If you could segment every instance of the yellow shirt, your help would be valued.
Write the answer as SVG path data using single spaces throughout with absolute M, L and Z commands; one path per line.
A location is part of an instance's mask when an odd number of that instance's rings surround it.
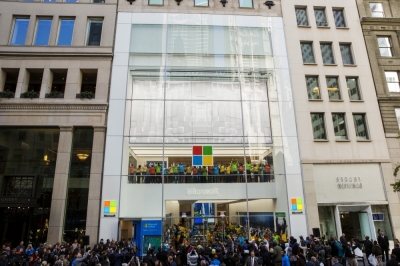
M 225 166 L 223 165 L 221 165 L 220 169 L 220 173 L 224 173 L 225 171 Z
M 190 166 L 186 167 L 186 172 L 187 174 L 191 174 L 191 170 L 192 171 Z
M 169 167 L 168 172 L 168 174 L 172 174 L 173 172 L 173 167 Z
M 141 169 L 142 173 L 147 173 L 147 167 L 145 166 L 144 165 Z
M 226 168 L 226 174 L 230 174 L 231 172 L 231 168 L 232 167 L 228 166 Z

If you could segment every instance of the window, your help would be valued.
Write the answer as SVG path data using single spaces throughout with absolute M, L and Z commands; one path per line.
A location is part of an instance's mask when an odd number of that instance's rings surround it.
M 344 65 L 354 65 L 354 62 L 351 49 L 351 45 L 349 44 L 340 44 L 340 49 L 342 57 L 342 61 Z
M 334 128 L 335 136 L 336 140 L 348 140 L 347 133 L 345 118 L 345 114 L 343 113 L 332 113 L 333 126 Z
M 56 0 L 43 0 L 43 2 L 56 2 Z
M 297 24 L 299 26 L 307 26 L 309 25 L 308 20 L 306 8 L 296 8 L 295 10 L 296 14 Z
M 67 72 L 67 70 L 65 69 L 53 69 L 51 70 L 52 76 L 52 81 L 51 92 L 55 92 L 64 93 L 66 84 Z
M 105 0 L 92 0 L 92 3 L 105 3 Z
M 208 0 L 195 0 L 194 3 L 195 6 L 209 6 L 209 4 Z
M 72 42 L 73 34 L 74 30 L 74 26 L 75 20 L 73 19 L 61 19 L 60 21 L 60 25 L 57 44 L 59 46 L 71 46 Z
M 88 92 L 95 93 L 96 91 L 97 74 L 97 70 L 82 70 L 82 77 L 81 92 Z
M 163 5 L 163 0 L 149 0 L 149 5 Z
M 19 69 L 2 69 L 3 73 L 7 76 L 5 76 L 4 87 L 3 91 L 8 92 L 6 91 L 15 93 L 18 81 Z
M 252 0 L 239 0 L 239 7 L 244 8 L 253 8 L 253 4 Z
M 308 99 L 321 99 L 319 86 L 318 81 L 318 77 L 316 76 L 306 76 L 306 82 L 308 95 Z
M 334 59 L 332 47 L 331 43 L 321 43 L 320 46 L 322 55 L 323 63 L 326 64 L 335 64 L 335 60 Z
M 40 45 L 47 46 L 49 41 L 50 34 L 52 23 L 52 18 L 40 18 L 37 22 L 36 33 L 35 38 L 34 45 Z
M 77 0 L 65 0 L 65 2 L 67 2 L 74 3 L 79 1 Z
M 353 78 L 347 77 L 349 78 L 346 78 L 347 87 L 349 95 L 350 100 L 361 100 L 361 95 L 359 89 L 358 82 L 358 78 Z
M 341 28 L 346 27 L 346 24 L 344 16 L 344 11 L 342 10 L 333 10 L 333 14 L 335 22 L 335 24 L 337 28 Z
M 303 43 L 302 41 L 301 45 L 301 49 L 303 61 L 303 63 L 315 63 L 315 59 L 314 57 L 312 43 Z
M 25 45 L 26 38 L 29 24 L 29 18 L 15 18 L 14 27 L 12 36 L 11 41 L 11 45 Z
M 391 38 L 389 37 L 377 37 L 378 44 L 380 53 L 381 56 L 390 57 L 392 57 L 393 56 L 392 51 L 392 45 Z
M 314 140 L 316 140 L 323 139 L 323 140 L 327 139 L 326 134 L 325 126 L 324 121 L 324 114 L 322 113 L 311 113 L 311 119 L 313 132 Z
M 103 19 L 90 19 L 88 24 L 88 28 L 87 45 L 90 46 L 100 46 L 102 29 L 103 21 Z
M 399 83 L 398 73 L 393 71 L 385 71 L 385 74 L 388 87 L 390 93 L 391 92 L 400 92 L 400 88 Z
M 338 77 L 326 77 L 327 88 L 330 101 L 331 100 L 340 100 L 341 98 L 340 90 L 339 85 Z
M 314 11 L 316 22 L 317 27 L 321 27 L 328 26 L 328 25 L 325 13 L 325 9 L 314 9 Z
M 27 70 L 29 77 L 29 81 L 27 89 L 28 92 L 33 91 L 39 93 L 40 93 L 42 82 L 43 73 L 43 69 L 29 69 L 31 70 Z
M 399 129 L 400 129 L 400 109 L 398 108 L 396 108 L 395 111 L 397 121 Z
M 372 17 L 385 17 L 384 10 L 383 12 L 383 7 L 382 3 L 370 3 L 370 8 Z
M 353 114 L 354 123 L 355 127 L 356 135 L 358 140 L 368 140 L 369 138 L 366 121 L 365 116 L 365 114 Z

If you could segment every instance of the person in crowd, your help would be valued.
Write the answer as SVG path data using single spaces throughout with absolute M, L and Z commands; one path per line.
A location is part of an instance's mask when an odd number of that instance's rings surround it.
M 392 255 L 395 255 L 398 262 L 400 263 L 400 244 L 398 243 L 396 243 L 393 250 L 392 251 Z
M 384 231 L 381 231 L 379 236 L 378 237 L 378 243 L 382 250 L 382 262 L 389 260 L 389 242 L 388 238 L 385 234 Z
M 379 266 L 383 266 L 382 261 L 382 250 L 380 246 L 377 241 L 374 241 L 373 244 L 372 255 L 374 255 L 377 260 Z
M 398 266 L 399 264 L 398 259 L 397 261 L 397 256 L 393 254 L 391 254 L 390 259 L 391 260 L 387 261 L 386 266 Z

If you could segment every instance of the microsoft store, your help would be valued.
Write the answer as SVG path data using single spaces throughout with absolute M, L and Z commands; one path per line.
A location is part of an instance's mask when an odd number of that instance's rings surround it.
M 118 16 L 113 74 L 111 85 L 109 117 L 106 144 L 102 196 L 102 203 L 115 201 L 115 210 L 101 208 L 99 238 L 132 238 L 144 253 L 147 242 L 157 245 L 162 241 L 165 231 L 176 223 L 205 238 L 210 238 L 209 232 L 220 226 L 228 226 L 244 234 L 249 234 L 249 228 L 267 228 L 285 235 L 306 235 L 307 231 L 303 186 L 291 89 L 291 84 L 287 61 L 282 18 L 277 17 L 223 16 L 219 15 L 147 13 L 136 14 L 120 12 Z

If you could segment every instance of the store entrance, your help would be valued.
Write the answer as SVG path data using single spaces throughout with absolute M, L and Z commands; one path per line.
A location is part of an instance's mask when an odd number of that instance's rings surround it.
M 341 232 L 345 234 L 347 241 L 356 236 L 360 239 L 364 239 L 365 236 L 374 237 L 373 233 L 374 231 L 373 225 L 370 217 L 372 217 L 371 210 L 370 206 L 338 206 L 339 210 L 340 224 Z

